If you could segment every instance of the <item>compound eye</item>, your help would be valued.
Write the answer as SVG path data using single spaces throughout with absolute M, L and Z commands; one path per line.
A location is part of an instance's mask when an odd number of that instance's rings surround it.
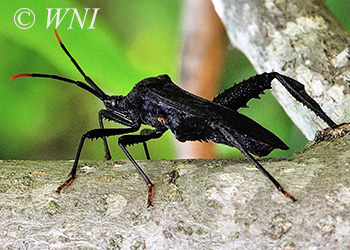
M 116 106 L 116 102 L 114 98 L 111 102 L 111 106 L 114 107 Z

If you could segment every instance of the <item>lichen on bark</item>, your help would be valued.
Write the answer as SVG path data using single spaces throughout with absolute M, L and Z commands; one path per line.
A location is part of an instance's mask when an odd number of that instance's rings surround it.
M 326 136 L 327 141 L 318 141 L 303 153 L 290 158 L 280 159 L 260 159 L 261 164 L 299 201 L 292 202 L 281 195 L 275 188 L 251 163 L 244 159 L 228 160 L 207 160 L 139 161 L 140 165 L 148 174 L 155 184 L 154 207 L 147 208 L 147 188 L 132 164 L 127 161 L 108 162 L 100 161 L 81 161 L 81 167 L 77 178 L 72 185 L 59 194 L 54 191 L 65 180 L 72 165 L 72 161 L 0 161 L 0 245 L 6 249 L 75 249 L 79 248 L 90 249 L 232 249 L 240 248 L 251 249 L 290 248 L 294 249 L 309 248 L 345 249 L 350 247 L 350 220 L 348 214 L 350 207 L 350 173 L 349 168 L 350 136 L 346 130 L 341 139 L 336 136 Z
M 231 43 L 244 53 L 259 73 L 274 71 L 293 77 L 304 84 L 308 93 L 316 100 L 330 117 L 338 123 L 349 121 L 350 113 L 349 81 L 350 77 L 350 56 L 349 51 L 350 39 L 349 35 L 341 26 L 328 9 L 323 1 L 319 0 L 313 1 L 295 0 L 291 1 L 253 0 L 213 0 L 215 8 L 226 27 Z M 286 112 L 309 140 L 313 139 L 316 131 L 326 126 L 315 115 L 293 99 L 280 84 L 274 82 L 272 91 Z

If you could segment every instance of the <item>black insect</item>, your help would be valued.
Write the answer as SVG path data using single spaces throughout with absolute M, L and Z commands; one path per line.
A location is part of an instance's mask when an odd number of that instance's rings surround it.
M 57 192 L 70 185 L 75 178 L 79 159 L 85 140 L 103 138 L 106 159 L 112 159 L 106 138 L 110 136 L 123 135 L 118 139 L 118 144 L 143 178 L 148 188 L 148 206 L 152 206 L 153 186 L 151 181 L 127 150 L 127 146 L 143 142 L 147 159 L 150 159 L 146 144 L 148 140 L 160 138 L 169 129 L 175 135 L 176 139 L 182 142 L 189 141 L 211 141 L 237 148 L 243 155 L 269 179 L 284 196 L 293 201 L 297 200 L 287 192 L 283 188 L 257 161 L 251 154 L 258 156 L 266 156 L 273 150 L 277 148 L 284 150 L 288 149 L 287 145 L 280 140 L 277 136 L 249 118 L 237 112 L 239 108 L 244 107 L 249 100 L 257 97 L 265 90 L 271 88 L 271 81 L 276 78 L 289 92 L 295 99 L 302 103 L 314 112 L 332 128 L 338 127 L 324 112 L 318 104 L 306 93 L 302 84 L 291 78 L 274 72 L 257 75 L 229 88 L 210 101 L 187 92 L 173 83 L 168 75 L 162 75 L 144 79 L 135 85 L 131 92 L 125 96 L 118 95 L 114 96 L 108 96 L 97 86 L 91 78 L 86 75 L 64 45 L 55 30 L 56 37 L 61 47 L 88 84 L 55 75 L 31 73 L 23 73 L 12 76 L 10 81 L 20 77 L 31 77 L 50 78 L 74 84 L 86 90 L 101 100 L 106 108 L 99 111 L 99 120 L 100 128 L 91 130 L 82 135 L 69 179 L 58 188 Z M 103 119 L 123 124 L 126 128 L 104 128 Z M 151 125 L 155 130 L 142 130 L 140 134 L 129 134 L 139 130 L 142 124 Z

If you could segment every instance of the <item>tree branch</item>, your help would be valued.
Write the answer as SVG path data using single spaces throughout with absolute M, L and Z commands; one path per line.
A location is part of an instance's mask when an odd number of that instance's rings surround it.
M 350 121 L 350 102 L 349 91 L 350 69 L 350 53 L 349 49 L 350 41 L 349 35 L 341 26 L 328 9 L 323 0 L 306 1 L 302 0 L 283 1 L 261 0 L 212 0 L 216 10 L 224 24 L 232 44 L 244 53 L 259 73 L 274 71 L 291 76 L 304 84 L 307 91 L 337 123 Z M 273 93 L 293 121 L 301 130 L 309 140 L 313 139 L 316 131 L 325 126 L 314 114 L 298 103 L 278 84 L 274 84 Z
M 258 249 L 289 248 L 293 249 L 310 248 L 345 249 L 350 247 L 350 222 L 348 212 L 350 208 L 350 173 L 349 168 L 350 134 L 340 138 L 321 142 L 313 146 L 303 154 L 287 159 L 271 159 L 261 160 L 262 165 L 299 201 L 293 203 L 282 196 L 267 179 L 246 160 L 187 160 L 165 161 L 140 161 L 141 165 L 153 180 L 155 184 L 154 207 L 146 208 L 147 188 L 137 172 L 128 161 L 108 162 L 83 161 L 82 167 L 75 182 L 60 194 L 55 193 L 55 189 L 66 179 L 72 165 L 70 161 L 43 162 L 23 161 L 0 161 L 0 245 L 5 249 L 75 249 L 80 248 L 91 249 Z

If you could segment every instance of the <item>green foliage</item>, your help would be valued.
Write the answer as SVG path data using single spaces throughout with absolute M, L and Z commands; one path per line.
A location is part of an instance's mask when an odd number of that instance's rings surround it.
M 47 8 L 77 8 L 83 17 L 84 8 L 100 8 L 95 21 L 95 29 L 80 29 L 77 22 L 74 29 L 67 29 L 70 24 L 71 16 L 67 16 L 57 29 L 62 40 L 87 74 L 94 79 L 97 84 L 109 94 L 126 94 L 140 80 L 146 77 L 167 73 L 176 81 L 179 71 L 180 46 L 181 1 L 150 0 L 146 1 L 89 1 L 89 2 L 69 0 L 60 1 L 29 0 L 3 1 L 0 12 L 0 45 L 1 49 L 0 92 L 0 139 L 0 159 L 73 159 L 81 134 L 86 131 L 98 127 L 97 112 L 103 107 L 99 100 L 78 88 L 65 83 L 44 79 L 23 78 L 9 83 L 9 76 L 23 72 L 50 73 L 81 80 L 80 75 L 60 48 L 53 34 L 54 23 L 46 30 Z M 286 116 L 272 96 L 268 94 L 263 99 L 263 105 L 254 102 L 249 103 L 250 108 L 245 112 L 281 137 L 292 149 L 289 153 L 302 148 L 306 141 Z M 247 78 L 255 73 L 248 61 L 234 49 L 228 53 L 228 60 L 223 79 L 226 87 Z M 171 141 L 173 137 L 168 131 L 163 138 L 149 143 L 152 158 L 174 158 L 175 155 Z M 32 9 L 36 16 L 36 21 L 32 28 L 24 30 L 17 28 L 13 21 L 15 12 L 23 7 Z M 103 150 L 102 141 L 88 141 L 83 151 L 82 158 L 93 159 L 103 159 Z M 347 16 L 348 1 L 327 1 L 347 28 L 350 23 Z M 118 139 L 110 138 L 113 159 L 122 159 L 126 158 L 116 145 Z M 136 159 L 144 158 L 141 144 L 129 148 Z M 232 157 L 235 151 L 230 148 L 223 148 L 220 157 Z
M 0 132 L 1 143 L 0 150 L 0 159 L 59 159 L 74 158 L 79 139 L 83 132 L 98 127 L 97 113 L 103 106 L 101 102 L 91 95 L 72 85 L 45 79 L 22 78 L 9 83 L 10 76 L 22 72 L 30 72 L 55 74 L 78 80 L 83 79 L 60 48 L 54 35 L 54 23 L 46 30 L 47 8 L 77 8 L 83 17 L 85 8 L 100 8 L 96 18 L 94 29 L 80 29 L 77 22 L 73 25 L 74 29 L 66 29 L 70 26 L 71 16 L 64 18 L 58 29 L 59 34 L 66 46 L 87 74 L 108 94 L 127 94 L 138 81 L 146 77 L 166 73 L 175 76 L 178 64 L 176 60 L 178 54 L 180 5 L 161 1 L 137 1 L 113 1 L 84 5 L 77 1 L 61 1 L 57 3 L 37 0 L 35 1 L 8 1 L 3 3 L 1 11 L 0 44 L 2 62 L 0 76 L 2 80 L 1 89 L 1 103 L 0 107 L 2 128 Z M 36 20 L 32 28 L 24 30 L 16 27 L 13 20 L 14 13 L 23 6 L 35 12 Z M 161 139 L 162 146 L 151 150 L 153 158 L 174 158 L 173 147 L 169 142 L 170 134 Z M 83 152 L 83 158 L 103 159 L 103 149 L 102 142 L 87 142 Z M 126 158 L 116 145 L 116 138 L 111 138 L 110 143 L 114 159 Z M 137 159 L 144 157 L 138 145 L 130 149 Z M 150 148 L 155 145 L 152 141 Z

